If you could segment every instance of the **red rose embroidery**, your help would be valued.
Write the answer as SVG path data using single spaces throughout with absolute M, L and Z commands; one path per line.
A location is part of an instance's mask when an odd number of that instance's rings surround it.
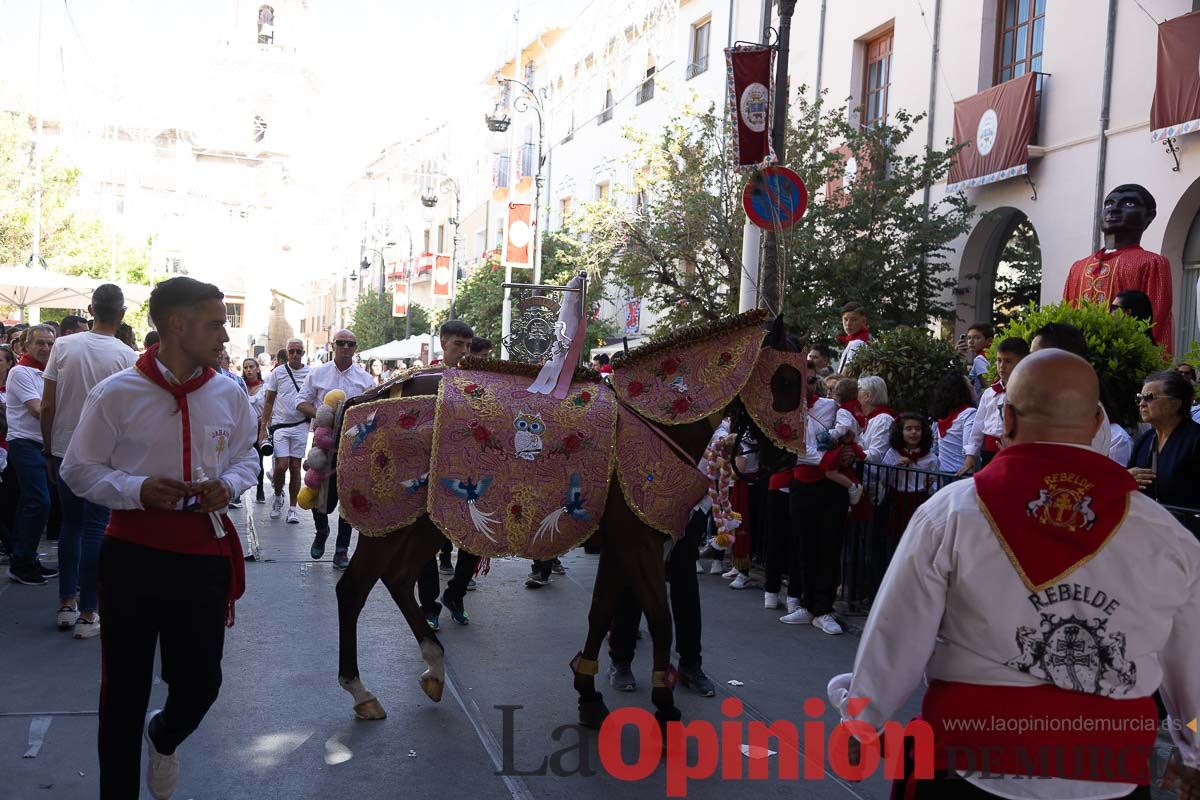
M 511 515 L 515 517 L 520 517 L 523 512 L 522 506 L 518 504 L 514 504 L 510 509 Z
M 586 391 L 582 391 L 579 396 L 581 401 L 585 403 L 589 402 L 591 398 L 591 394 Z
M 352 506 L 356 511 L 365 512 L 369 510 L 371 506 L 370 502 L 364 495 L 357 491 L 351 493 L 350 501 Z
M 563 439 L 563 448 L 566 453 L 574 453 L 579 451 L 582 447 L 582 438 L 577 434 L 571 434 Z
M 382 469 L 388 466 L 389 460 L 387 453 L 383 452 L 377 452 L 374 459 L 376 466 Z
M 672 409 L 675 414 L 681 414 L 687 411 L 690 406 L 690 401 L 685 395 L 679 395 L 672 401 Z
M 630 397 L 638 397 L 643 393 L 644 387 L 642 383 L 638 381 L 632 381 L 628 386 L 628 393 Z
M 722 352 L 719 357 L 719 364 L 724 365 L 729 364 L 732 360 L 732 354 L 728 352 Z
M 412 429 L 416 424 L 418 419 L 416 414 L 410 412 L 401 416 L 399 420 L 400 427 L 403 429 Z
M 663 361 L 661 365 L 661 369 L 664 376 L 668 376 L 673 374 L 678 370 L 680 363 L 678 359 L 674 357 L 670 357 Z
M 781 422 L 776 424 L 774 431 L 781 439 L 788 440 L 795 438 L 795 431 L 789 423 Z
M 463 388 L 464 393 L 469 394 L 473 394 L 479 390 L 478 385 L 474 384 L 469 384 Z
M 474 439 L 480 443 L 486 443 L 490 437 L 490 432 L 482 425 L 476 424 L 472 426 Z

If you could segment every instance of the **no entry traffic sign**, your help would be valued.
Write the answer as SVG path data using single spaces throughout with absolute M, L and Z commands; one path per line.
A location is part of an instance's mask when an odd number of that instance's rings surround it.
M 770 166 L 760 172 L 761 178 L 752 179 L 745 188 L 743 194 L 743 207 L 751 222 L 757 226 L 768 230 L 789 228 L 799 220 L 806 210 L 808 199 L 808 194 L 805 184 L 798 174 L 792 170 L 781 166 Z

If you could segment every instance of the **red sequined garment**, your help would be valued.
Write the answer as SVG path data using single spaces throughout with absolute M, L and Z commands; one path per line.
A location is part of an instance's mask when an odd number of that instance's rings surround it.
M 1162 255 L 1145 250 L 1138 245 L 1131 245 L 1109 252 L 1101 250 L 1072 264 L 1063 290 L 1063 299 L 1076 304 L 1083 297 L 1107 307 L 1120 291 L 1135 289 L 1143 292 L 1150 298 L 1154 322 L 1152 334 L 1155 341 L 1166 348 L 1168 354 L 1173 353 L 1172 330 L 1172 282 L 1170 262 Z

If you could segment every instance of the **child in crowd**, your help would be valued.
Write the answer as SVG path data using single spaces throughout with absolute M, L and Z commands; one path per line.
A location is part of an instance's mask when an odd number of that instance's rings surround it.
M 854 466 L 841 467 L 840 460 L 847 446 L 855 453 L 857 462 L 865 459 L 865 453 L 857 443 L 857 439 L 866 423 L 857 400 L 858 392 L 858 382 L 851 378 L 843 378 L 834 385 L 832 397 L 839 406 L 835 418 L 835 426 L 831 429 L 829 448 L 822 457 L 820 467 L 825 473 L 826 478 L 848 490 L 851 505 L 857 505 L 862 495 L 863 489 Z
M 984 379 L 990 368 L 986 355 L 987 350 L 991 347 L 994 336 L 993 326 L 986 322 L 976 322 L 969 327 L 966 334 L 958 342 L 958 351 L 969 361 L 968 374 L 968 380 L 977 398 L 984 392 Z
M 922 415 L 907 412 L 899 415 L 892 424 L 889 441 L 890 449 L 884 454 L 883 463 L 886 467 L 901 467 L 929 472 L 938 470 L 938 458 L 932 451 L 933 435 L 929 423 Z M 917 507 L 929 497 L 935 486 L 929 476 L 902 469 L 891 469 L 887 482 L 889 489 L 889 530 L 893 539 L 897 539 L 905 529 Z
M 982 395 L 974 422 L 964 449 L 964 462 L 957 474 L 961 475 L 986 465 L 999 450 L 1004 429 L 1003 410 L 1006 382 L 1016 366 L 1030 351 L 1030 344 L 1021 338 L 1012 337 L 1004 339 L 996 348 L 996 370 L 999 377 Z

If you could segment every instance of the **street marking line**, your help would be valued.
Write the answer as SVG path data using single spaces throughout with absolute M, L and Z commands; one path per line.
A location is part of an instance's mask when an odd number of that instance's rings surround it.
M 85 710 L 81 711 L 39 711 L 17 712 L 0 712 L 0 718 L 35 717 L 78 716 L 95 716 L 99 714 L 98 710 Z
M 22 757 L 28 759 L 36 758 L 45 740 L 45 737 L 52 720 L 51 716 L 35 716 L 30 723 L 28 742 L 28 748 Z
M 474 700 L 470 698 L 470 708 L 457 690 L 449 661 L 446 659 L 446 686 L 473 727 L 481 743 L 487 752 L 495 767 L 497 774 L 501 777 L 513 800 L 533 800 L 533 796 L 526 784 L 519 777 L 503 774 L 503 755 L 499 744 L 483 720 L 482 714 Z

